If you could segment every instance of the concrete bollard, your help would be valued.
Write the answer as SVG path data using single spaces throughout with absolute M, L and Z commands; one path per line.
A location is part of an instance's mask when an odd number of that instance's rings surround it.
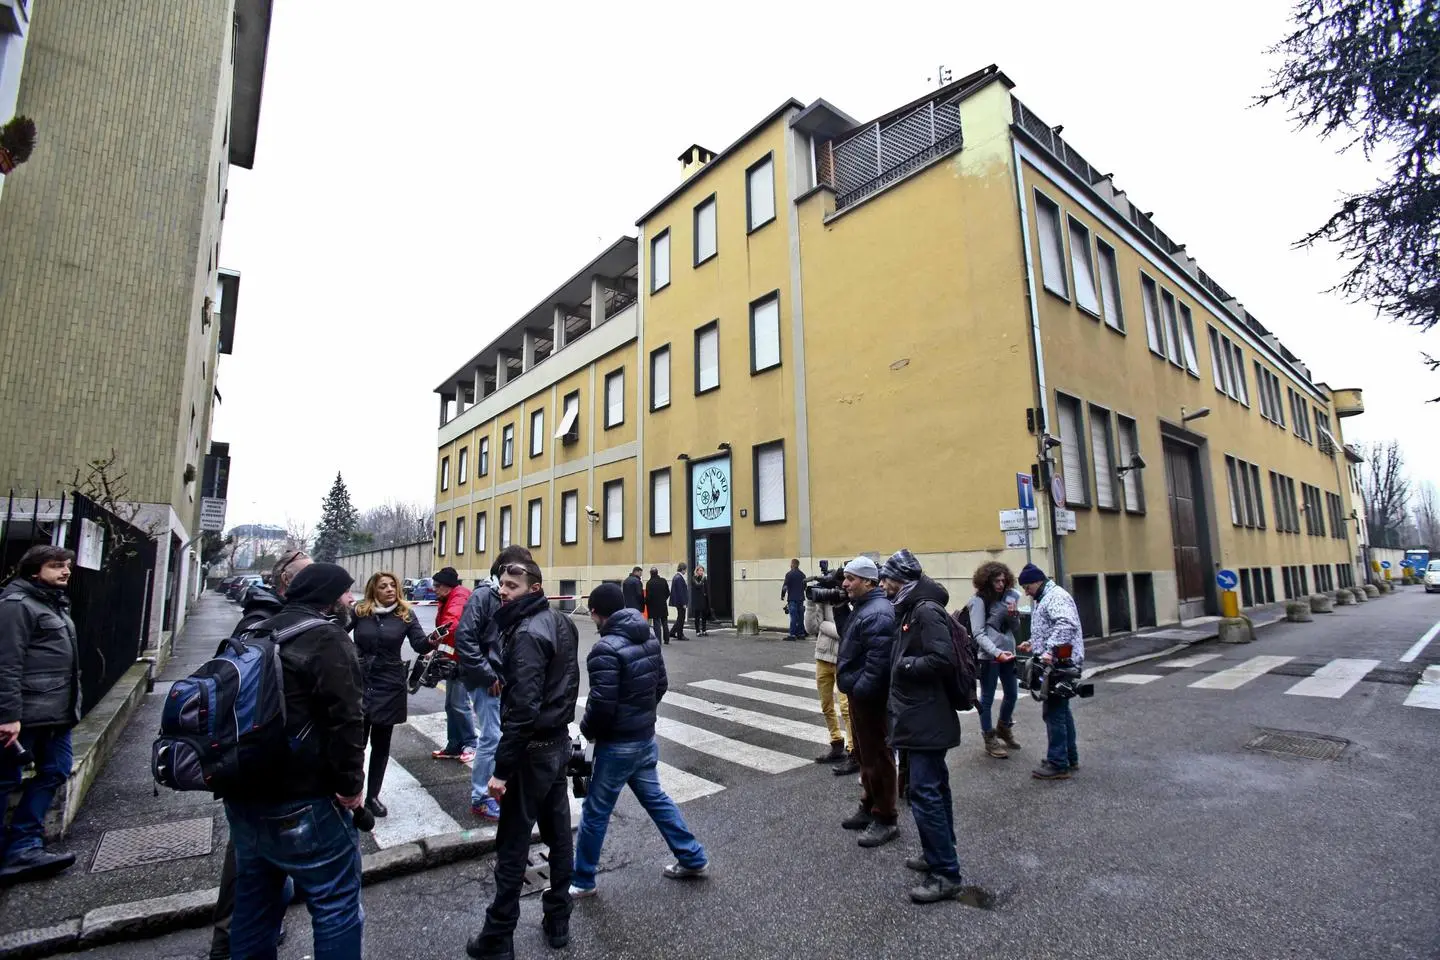
M 1342 588 L 1335 593 L 1335 603 L 1338 605 L 1353 605 L 1357 603 L 1356 597 L 1352 591 L 1346 588 Z
M 1394 585 L 1393 581 L 1387 580 L 1383 580 L 1379 582 L 1378 586 L 1381 592 L 1386 594 L 1394 592 Z
M 1356 586 L 1348 588 L 1355 602 L 1360 603 L 1368 601 L 1369 597 L 1363 586 Z
M 1310 604 L 1304 600 L 1298 601 L 1287 601 L 1286 606 L 1286 620 L 1290 622 L 1313 622 L 1313 615 Z
M 1220 642 L 1236 644 L 1253 642 L 1254 636 L 1253 624 L 1248 617 L 1241 616 L 1232 618 L 1223 618 L 1219 621 L 1218 630 L 1218 638 Z
M 1379 588 L 1374 583 L 1367 583 L 1362 588 L 1368 598 L 1375 598 L 1379 596 L 1380 592 Z
M 737 635 L 742 636 L 758 636 L 760 632 L 760 626 L 757 613 L 741 613 L 736 620 L 736 627 Z
M 1312 612 L 1317 613 L 1332 613 L 1334 604 L 1333 600 L 1329 595 L 1320 593 L 1309 596 L 1308 600 Z

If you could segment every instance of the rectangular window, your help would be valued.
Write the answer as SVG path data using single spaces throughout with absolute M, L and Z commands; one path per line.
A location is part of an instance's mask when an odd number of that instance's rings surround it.
M 533 499 L 528 502 L 528 531 L 527 546 L 531 548 L 537 548 L 541 547 L 542 521 L 542 513 L 543 505 L 541 499 Z
M 1275 471 L 1269 472 L 1272 498 L 1275 510 L 1275 527 L 1278 532 L 1286 532 L 1286 515 L 1282 490 L 1279 478 Z
M 1179 347 L 1180 337 L 1176 306 L 1174 296 L 1167 290 L 1161 287 L 1162 327 L 1166 358 L 1173 364 L 1177 366 L 1181 366 L 1181 360 Z
M 1238 344 L 1231 343 L 1231 384 L 1235 392 L 1231 394 L 1239 402 L 1248 407 L 1250 403 L 1248 388 L 1246 378 L 1243 350 Z
M 650 476 L 651 510 L 650 531 L 651 535 L 667 535 L 672 532 L 671 517 L 671 472 L 669 467 L 651 472 Z
M 573 490 L 562 493 L 562 520 L 561 543 L 565 545 L 572 545 L 578 543 L 578 491 Z
M 1164 357 L 1164 337 L 1161 331 L 1161 324 L 1158 291 L 1155 281 L 1142 273 L 1141 277 L 1142 289 L 1142 300 L 1148 345 L 1150 350 L 1157 355 Z
M 463 555 L 465 551 L 465 536 L 466 532 L 465 519 L 463 516 L 455 519 L 455 555 Z
M 1128 512 L 1139 513 L 1144 511 L 1144 501 L 1142 481 L 1144 471 L 1133 468 L 1133 458 L 1139 453 L 1137 424 L 1134 420 L 1123 416 L 1118 416 L 1119 466 L 1128 468 L 1123 477 L 1124 507 Z
M 1091 405 L 1090 410 L 1091 436 L 1091 450 L 1095 475 L 1096 507 L 1116 509 L 1118 504 L 1116 499 L 1112 433 L 1110 411 Z
M 578 390 L 567 394 L 563 400 L 562 415 L 555 437 L 567 445 L 577 443 L 579 439 L 579 430 L 580 394 Z
M 502 428 L 502 468 L 508 468 L 514 465 L 514 424 L 508 424 Z
M 487 476 L 489 472 L 489 436 L 480 439 L 478 450 L 479 469 L 478 476 Z
M 624 421 L 624 372 L 623 368 L 605 375 L 605 390 L 606 402 L 604 427 L 608 429 L 621 425 Z
M 1222 352 L 1223 346 L 1229 344 L 1219 334 L 1215 327 L 1209 325 L 1208 332 L 1212 363 L 1212 374 L 1216 390 L 1223 394 L 1230 394 L 1232 389 L 1230 382 L 1230 367 L 1228 351 Z
M 670 349 L 667 345 L 652 351 L 650 359 L 651 411 L 662 409 L 670 405 Z
M 1186 370 L 1192 375 L 1199 378 L 1199 370 L 1193 320 L 1190 308 L 1181 302 L 1178 306 L 1180 317 L 1180 328 L 1182 359 Z
M 605 482 L 603 487 L 604 503 L 604 514 L 603 518 L 604 530 L 603 538 L 608 541 L 622 539 L 624 530 L 623 509 L 623 478 Z
M 670 234 L 667 228 L 651 240 L 651 292 L 656 293 L 670 284 Z
M 694 208 L 693 222 L 694 232 L 694 265 L 698 266 L 716 255 L 717 251 L 716 218 L 716 199 L 713 193 L 710 197 Z
M 750 307 L 751 357 L 751 373 L 755 374 L 779 366 L 781 362 L 779 318 L 779 299 L 777 293 L 752 303 Z
M 476 514 L 475 529 L 475 552 L 482 554 L 487 551 L 488 537 L 488 523 L 487 513 L 482 511 Z
M 1265 529 L 1266 523 L 1265 510 L 1263 500 L 1263 490 L 1261 482 L 1260 469 L 1258 465 L 1250 464 L 1250 486 L 1253 491 L 1256 508 L 1256 526 L 1260 529 Z
M 1059 413 L 1062 465 L 1067 506 L 1088 506 L 1088 479 L 1084 451 L 1083 423 L 1079 400 L 1057 393 L 1057 408 Z
M 720 384 L 719 366 L 718 319 L 695 331 L 695 394 L 699 395 L 718 388 Z
M 1060 209 L 1053 201 L 1036 190 L 1036 214 L 1039 238 L 1042 279 L 1044 288 L 1055 295 L 1068 299 L 1069 291 L 1066 273 Z
M 1100 288 L 1104 319 L 1107 324 L 1116 330 L 1121 332 L 1125 331 L 1122 300 L 1120 290 L 1117 255 L 1115 249 L 1097 237 L 1096 244 L 1099 266 Z
M 443 457 L 441 461 L 440 476 L 440 488 L 442 492 L 449 490 L 449 483 L 450 475 L 449 471 L 450 465 L 450 461 L 449 457 Z
M 499 547 L 502 549 L 512 544 L 512 507 L 507 505 L 500 508 L 500 534 Z
M 1240 491 L 1239 474 L 1236 458 L 1228 455 L 1225 458 L 1227 475 L 1229 483 L 1229 501 L 1232 524 L 1236 526 L 1244 526 L 1242 503 L 1243 499 Z
M 772 156 L 768 156 L 747 170 L 747 213 L 748 231 L 752 232 L 774 220 L 776 207 Z
M 447 525 L 446 521 L 441 521 L 437 524 L 436 531 L 436 551 L 438 556 L 442 557 L 446 556 L 446 547 Z
M 1095 268 L 1091 246 L 1089 229 L 1074 218 L 1069 216 L 1068 221 L 1070 240 L 1071 265 L 1074 281 L 1077 305 L 1083 309 L 1096 315 L 1100 315 L 1099 293 L 1097 289 Z
M 786 501 L 784 453 L 783 440 L 759 445 L 753 448 L 755 488 L 755 524 L 779 523 L 786 519 Z
M 543 453 L 544 427 L 544 409 L 531 412 L 530 448 L 529 455 L 533 458 L 539 456 Z
M 468 482 L 468 446 L 460 449 L 457 462 L 457 485 L 462 485 Z

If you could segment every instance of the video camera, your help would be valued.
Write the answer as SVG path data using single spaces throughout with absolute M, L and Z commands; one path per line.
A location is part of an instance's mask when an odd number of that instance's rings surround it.
M 1040 702 L 1052 696 L 1064 699 L 1076 697 L 1088 698 L 1094 695 L 1094 687 L 1092 683 L 1082 681 L 1082 669 L 1073 661 L 1073 648 L 1071 644 L 1060 644 L 1051 651 L 1052 662 L 1047 664 L 1038 655 L 1019 663 L 1020 685 L 1030 691 L 1032 698 Z
M 593 761 L 587 757 L 584 745 L 581 739 L 577 738 L 572 741 L 570 755 L 566 768 L 566 775 L 571 778 L 573 795 L 577 799 L 582 799 L 587 796 L 593 771 Z
M 407 686 L 410 694 L 416 693 L 422 686 L 434 688 L 442 681 L 448 681 L 454 677 L 458 669 L 458 662 L 453 658 L 454 646 L 447 642 L 450 630 L 448 625 L 440 625 L 426 637 L 431 643 L 430 651 L 418 657 L 413 663 L 408 676 Z
M 806 579 L 805 598 L 817 604 L 825 604 L 836 606 L 847 603 L 849 598 L 843 588 L 843 573 L 831 570 L 827 561 L 822 560 L 820 563 L 821 575 Z

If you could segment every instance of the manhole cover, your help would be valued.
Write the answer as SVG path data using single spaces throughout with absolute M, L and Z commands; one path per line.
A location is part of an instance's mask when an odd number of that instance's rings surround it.
M 548 860 L 548 851 L 536 849 L 531 852 L 528 858 L 528 865 L 524 876 L 521 896 L 525 897 L 541 893 L 550 886 L 550 866 Z
M 93 858 L 90 870 L 95 873 L 210 854 L 213 848 L 213 819 L 206 817 L 142 827 L 111 830 L 104 834 Z
M 1319 760 L 1334 760 L 1339 758 L 1350 742 L 1344 739 L 1325 735 L 1268 730 L 1262 732 L 1248 743 L 1245 748 L 1275 754 Z

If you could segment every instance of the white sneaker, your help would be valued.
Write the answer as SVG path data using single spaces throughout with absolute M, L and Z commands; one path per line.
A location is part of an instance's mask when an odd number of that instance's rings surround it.
M 683 867 L 678 862 L 665 867 L 663 872 L 665 877 L 673 879 L 684 879 L 704 877 L 708 875 L 708 863 L 698 868 Z
M 581 888 L 571 885 L 569 888 L 569 894 L 573 900 L 583 899 L 595 896 L 598 891 L 598 887 L 585 888 Z

